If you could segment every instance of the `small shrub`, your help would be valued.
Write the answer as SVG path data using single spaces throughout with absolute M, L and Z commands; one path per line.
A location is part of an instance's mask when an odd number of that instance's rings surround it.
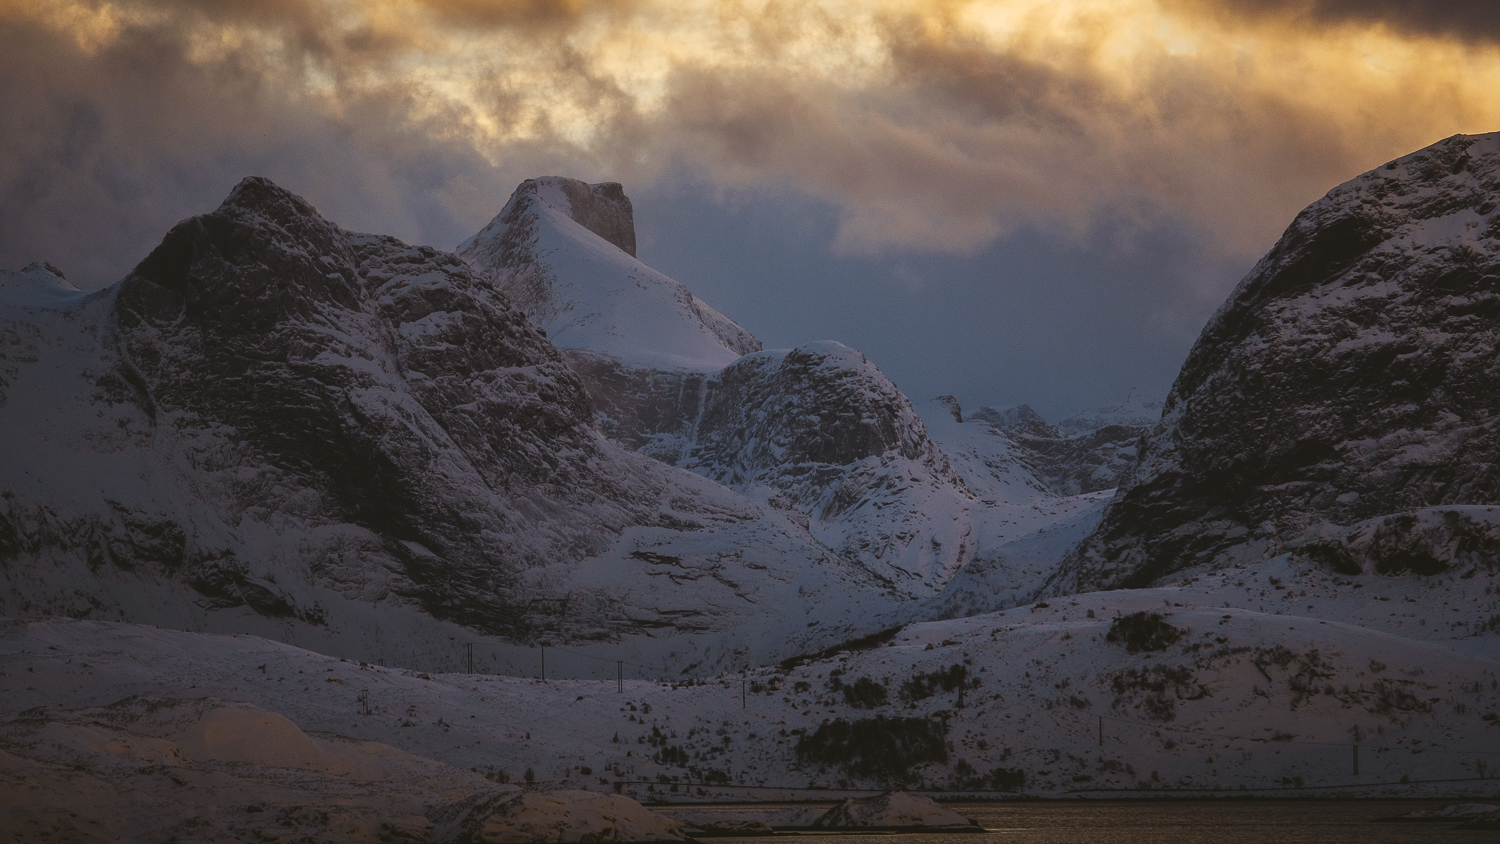
M 888 698 L 887 690 L 883 685 L 867 677 L 862 677 L 853 683 L 844 685 L 842 689 L 846 704 L 855 708 L 870 709 L 887 704 Z
M 841 719 L 822 724 L 811 734 L 800 737 L 794 750 L 800 762 L 841 768 L 851 776 L 901 782 L 910 779 L 912 767 L 927 763 L 943 763 L 948 760 L 944 738 L 947 728 L 943 722 L 919 718 L 889 718 L 877 716 L 851 722 Z
M 1023 790 L 1026 782 L 1026 776 L 1025 771 L 1019 768 L 1011 768 L 997 767 L 990 773 L 990 780 L 996 790 L 1013 792 Z
M 815 653 L 798 655 L 783 660 L 780 664 L 782 671 L 788 671 L 803 663 L 829 658 L 845 651 L 857 652 L 871 649 L 892 641 L 901 630 L 902 626 L 896 626 L 891 628 L 848 640 Z
M 968 670 L 964 665 L 954 664 L 947 669 L 934 672 L 917 674 L 903 683 L 899 692 L 901 699 L 905 702 L 910 703 L 930 697 L 940 689 L 945 692 L 950 692 L 967 687 L 968 681 Z
M 1106 636 L 1106 642 L 1123 642 L 1130 654 L 1164 650 L 1177 642 L 1185 635 L 1186 631 L 1168 624 L 1161 613 L 1142 611 L 1117 618 L 1113 622 Z

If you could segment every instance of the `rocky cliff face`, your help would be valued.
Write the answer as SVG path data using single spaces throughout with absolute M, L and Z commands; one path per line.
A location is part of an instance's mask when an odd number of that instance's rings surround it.
M 844 558 L 856 561 L 910 590 L 940 585 L 972 557 L 977 542 L 968 510 L 978 503 L 927 433 L 908 399 L 865 356 L 837 342 L 822 342 L 787 351 L 768 351 L 747 355 L 708 380 L 703 389 L 699 413 L 681 435 L 659 437 L 646 447 L 647 453 L 731 487 L 772 496 L 772 502 L 808 516 L 812 533 Z
M 1455 136 L 1340 185 L 1300 214 L 1277 244 L 1252 270 L 1201 334 L 1170 394 L 1161 423 L 1146 437 L 1138 462 L 1095 533 L 1071 556 L 1062 582 L 1085 586 L 1144 585 L 1189 566 L 1316 546 L 1354 523 L 1437 505 L 1494 504 L 1500 493 L 1500 267 L 1500 135 Z M 1415 515 L 1381 527 L 1385 535 L 1432 521 Z M 1347 536 L 1334 544 L 1347 550 L 1361 545 Z
M 835 559 L 784 513 L 625 449 L 599 435 L 586 386 L 544 334 L 458 256 L 340 229 L 299 198 L 262 179 L 246 179 L 216 211 L 179 223 L 126 280 L 102 292 L 83 296 L 42 267 L 0 278 L 0 429 L 0 569 L 11 614 L 61 613 L 178 621 L 220 611 L 323 627 L 354 623 L 364 607 L 460 625 L 504 637 L 610 638 L 642 631 L 724 631 L 771 622 L 768 607 L 823 600 L 833 622 L 853 603 L 875 595 L 873 574 Z

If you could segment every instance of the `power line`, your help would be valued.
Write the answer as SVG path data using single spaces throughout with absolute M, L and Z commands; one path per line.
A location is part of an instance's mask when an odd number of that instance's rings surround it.
M 572 654 L 578 657 L 604 662 L 621 662 L 626 665 L 654 671 L 659 670 L 658 666 L 645 665 L 626 660 L 622 660 L 614 657 L 603 657 L 568 648 L 552 645 L 546 645 L 545 647 L 558 651 Z M 499 648 L 521 648 L 526 646 L 509 645 L 503 643 L 487 642 L 479 642 L 475 645 Z
M 1069 794 L 1092 793 L 1207 793 L 1240 792 L 1296 791 L 1363 788 L 1387 786 L 1416 786 L 1425 784 L 1471 782 L 1494 782 L 1494 778 L 1487 777 L 1411 779 L 1405 782 L 1395 781 L 1366 783 L 1360 782 L 1326 785 L 1293 785 L 1248 787 L 1198 788 L 1093 788 L 1073 789 L 1063 792 Z

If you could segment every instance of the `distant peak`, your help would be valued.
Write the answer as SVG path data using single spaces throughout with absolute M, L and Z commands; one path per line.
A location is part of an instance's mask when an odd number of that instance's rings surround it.
M 45 272 L 50 274 L 61 280 L 66 280 L 66 277 L 61 270 L 49 262 L 33 262 L 22 269 L 22 273 L 36 273 Z
M 586 183 L 580 180 L 561 176 L 547 176 L 527 180 L 516 189 L 516 194 L 533 194 L 543 203 L 567 214 L 580 225 L 634 257 L 636 253 L 636 238 L 633 219 L 633 207 L 621 184 L 617 182 Z

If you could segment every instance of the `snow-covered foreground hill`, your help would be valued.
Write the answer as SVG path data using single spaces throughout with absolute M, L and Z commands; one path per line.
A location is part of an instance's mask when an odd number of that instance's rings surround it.
M 1500 657 L 1482 632 L 1370 610 L 1403 607 L 1403 597 L 1422 593 L 1421 607 L 1445 602 L 1465 618 L 1489 598 L 1472 580 L 1359 576 L 1359 600 L 1285 573 L 1262 586 L 1260 571 L 1168 588 L 1092 593 L 970 618 L 911 624 L 823 656 L 693 681 L 617 680 L 610 664 L 583 679 L 538 679 L 391 668 L 332 658 L 252 636 L 195 634 L 105 621 L 8 621 L 0 641 L 0 698 L 5 705 L 0 761 L 10 790 L 29 782 L 67 784 L 46 800 L 67 802 L 86 788 L 150 795 L 175 778 L 192 804 L 290 813 L 323 785 L 303 780 L 300 792 L 284 784 L 291 773 L 230 766 L 210 777 L 180 742 L 174 751 L 108 712 L 137 709 L 203 710 L 203 699 L 235 702 L 234 712 L 271 712 L 332 748 L 372 748 L 409 769 L 435 765 L 432 784 L 399 804 L 409 814 L 453 789 L 474 788 L 465 771 L 511 781 L 621 793 L 643 799 L 788 798 L 812 788 L 928 788 L 950 793 L 1103 795 L 1201 789 L 1312 794 L 1495 794 L 1500 748 Z M 257 780 L 261 790 L 210 792 L 221 773 Z M 1319 619 L 1318 615 L 1360 618 L 1364 624 Z

